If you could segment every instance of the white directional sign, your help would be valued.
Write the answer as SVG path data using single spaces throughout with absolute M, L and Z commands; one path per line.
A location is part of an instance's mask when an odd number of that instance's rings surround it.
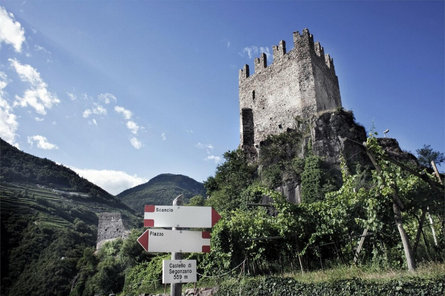
M 146 205 L 144 211 L 144 227 L 179 227 L 202 228 L 212 228 L 221 217 L 213 208 L 209 207 L 187 206 L 168 206 Z
M 160 229 L 147 229 L 138 239 L 139 244 L 148 252 L 174 252 L 183 253 L 206 252 L 210 252 L 210 233 L 205 231 L 170 230 Z
M 170 283 L 180 283 L 197 282 L 196 260 L 163 260 L 163 265 L 162 282 L 163 284 Z

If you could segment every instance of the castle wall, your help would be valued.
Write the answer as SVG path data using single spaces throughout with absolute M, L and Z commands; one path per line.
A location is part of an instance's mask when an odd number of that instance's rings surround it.
M 342 106 L 338 80 L 336 75 L 332 58 L 328 55 L 324 55 L 322 46 L 317 42 L 314 47 L 316 51 L 311 51 L 312 56 L 312 62 L 316 96 L 317 112 L 330 110 L 334 110 Z
M 106 242 L 111 241 L 118 238 L 126 238 L 130 231 L 126 230 L 123 224 L 121 213 L 117 212 L 106 212 L 98 214 L 99 221 L 98 222 L 98 233 L 97 238 L 96 249 L 100 249 L 102 245 Z
M 254 146 L 258 150 L 260 142 L 264 140 L 270 135 L 282 133 L 288 129 L 294 129 L 296 124 L 295 117 L 308 118 L 320 111 L 334 109 L 341 106 L 340 93 L 332 59 L 324 54 L 323 49 L 318 43 L 314 44 L 312 36 L 306 28 L 301 36 L 298 32 L 294 33 L 294 48 L 286 53 L 286 45 L 284 41 L 273 47 L 274 62 L 268 66 L 265 53 L 255 60 L 255 73 L 250 75 L 249 65 L 245 65 L 244 69 L 240 70 L 239 81 L 240 115 L 240 142 L 242 147 L 252 146 L 252 137 Z M 245 126 L 248 121 L 250 125 L 252 120 L 244 118 L 247 114 L 253 118 L 253 129 Z

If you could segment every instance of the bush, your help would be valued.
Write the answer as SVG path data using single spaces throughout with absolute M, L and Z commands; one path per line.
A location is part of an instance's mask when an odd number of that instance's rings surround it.
M 339 280 L 330 282 L 310 283 L 302 283 L 292 278 L 272 277 L 262 277 L 260 278 L 247 278 L 240 280 L 226 280 L 220 286 L 216 295 L 222 296 L 237 295 L 241 296 L 260 295 L 265 295 L 269 296 L 278 295 L 284 295 L 288 296 L 297 295 L 323 295 L 327 296 L 358 295 L 421 295 L 442 296 L 445 292 L 445 278 L 433 278 L 429 279 L 413 278 L 394 280 L 384 282 L 370 281 L 355 278 L 346 280 Z
M 142 263 L 130 268 L 125 278 L 125 284 L 122 292 L 126 295 L 137 295 L 152 292 L 162 285 L 161 281 L 162 275 L 162 261 L 170 259 L 170 255 L 164 255 L 155 257 L 151 261 Z

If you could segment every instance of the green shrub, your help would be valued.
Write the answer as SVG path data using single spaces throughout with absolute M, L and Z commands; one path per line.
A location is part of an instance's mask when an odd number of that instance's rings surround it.
M 124 295 L 137 295 L 152 292 L 162 285 L 161 281 L 162 277 L 162 261 L 170 258 L 170 255 L 165 255 L 154 257 L 151 261 L 147 262 L 141 263 L 129 269 L 125 278 L 125 282 L 123 290 Z
M 260 278 L 249 278 L 236 281 L 230 280 L 224 281 L 220 286 L 216 295 L 222 296 L 237 295 L 241 296 L 246 295 L 262 295 L 266 296 L 281 295 L 291 296 L 295 295 L 323 295 L 327 296 L 358 295 L 420 295 L 443 296 L 445 291 L 445 278 L 440 278 L 422 279 L 417 277 L 382 282 L 374 281 L 369 281 L 355 278 L 346 280 L 339 280 L 330 282 L 310 283 L 302 283 L 292 278 L 272 277 L 262 277 Z

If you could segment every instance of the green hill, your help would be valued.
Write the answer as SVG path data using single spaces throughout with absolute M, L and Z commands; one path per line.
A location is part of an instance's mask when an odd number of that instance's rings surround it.
M 21 151 L 15 147 L 9 144 L 0 138 L 0 155 L 1 159 L 0 166 L 0 182 L 28 183 L 37 184 L 51 188 L 69 191 L 75 191 L 93 194 L 109 198 L 110 196 L 106 191 L 99 187 L 80 177 L 74 171 L 45 158 L 39 158 Z
M 194 179 L 182 175 L 166 174 L 162 174 L 153 178 L 146 183 L 124 191 L 117 196 L 121 201 L 137 212 L 142 212 L 145 204 L 167 205 L 171 205 L 174 198 L 180 194 L 183 194 L 186 200 L 196 195 L 205 195 L 205 190 L 203 184 L 194 180 Z
M 72 286 L 77 280 L 79 261 L 84 255 L 86 249 L 93 250 L 96 242 L 98 219 L 96 213 L 103 212 L 120 212 L 128 228 L 134 227 L 142 220 L 135 216 L 134 212 L 118 199 L 99 187 L 78 176 L 75 172 L 52 161 L 36 157 L 21 151 L 0 139 L 0 206 L 1 228 L 1 295 L 69 295 Z

